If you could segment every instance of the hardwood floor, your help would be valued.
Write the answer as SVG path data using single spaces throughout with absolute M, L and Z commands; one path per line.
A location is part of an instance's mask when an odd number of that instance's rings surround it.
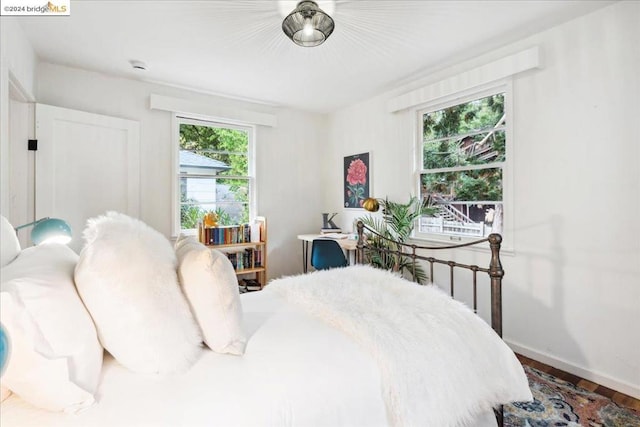
M 640 412 L 640 400 L 634 398 L 603 386 L 581 378 L 577 376 L 560 370 L 521 355 L 517 354 L 518 358 L 523 365 L 527 365 L 545 373 L 549 374 L 555 377 L 611 399 L 620 406 L 629 408 Z

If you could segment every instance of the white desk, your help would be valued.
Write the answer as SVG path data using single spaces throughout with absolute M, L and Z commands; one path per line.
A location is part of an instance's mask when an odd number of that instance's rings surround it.
M 303 234 L 296 237 L 302 241 L 303 249 L 303 270 L 306 274 L 308 270 L 309 254 L 309 243 L 316 239 L 320 239 L 325 238 L 335 240 L 347 254 L 347 258 L 351 263 L 351 254 L 354 253 L 357 248 L 357 240 L 350 238 L 352 235 L 348 234 L 344 234 L 345 238 L 331 238 L 326 235 L 320 234 Z

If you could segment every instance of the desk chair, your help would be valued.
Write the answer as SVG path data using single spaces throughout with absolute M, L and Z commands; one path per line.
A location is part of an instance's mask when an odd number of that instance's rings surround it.
M 312 243 L 311 260 L 311 264 L 315 269 L 320 270 L 347 266 L 348 262 L 341 247 L 335 240 L 329 239 L 314 239 Z

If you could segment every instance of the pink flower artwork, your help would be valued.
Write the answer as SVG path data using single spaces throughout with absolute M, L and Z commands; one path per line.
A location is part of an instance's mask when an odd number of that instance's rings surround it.
M 366 184 L 367 171 L 367 167 L 363 161 L 359 159 L 351 161 L 351 162 L 347 172 L 347 181 L 351 185 L 362 184 Z
M 361 154 L 345 157 L 344 161 L 345 175 L 344 206 L 348 208 L 361 208 L 364 200 L 369 196 L 369 153 L 363 153 Z

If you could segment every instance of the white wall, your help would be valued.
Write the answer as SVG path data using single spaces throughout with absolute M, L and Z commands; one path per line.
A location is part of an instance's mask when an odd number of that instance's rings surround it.
M 171 235 L 171 186 L 173 178 L 171 164 L 172 147 L 171 126 L 171 113 L 149 109 L 149 97 L 151 93 L 186 99 L 200 103 L 210 103 L 218 107 L 239 108 L 276 114 L 278 123 L 276 127 L 258 126 L 256 132 L 257 160 L 257 213 L 267 218 L 268 230 L 269 278 L 297 272 L 302 269 L 301 250 L 296 235 L 318 228 L 321 209 L 321 198 L 315 196 L 320 170 L 318 159 L 325 141 L 324 132 L 326 117 L 210 96 L 138 81 L 113 77 L 52 64 L 44 63 L 37 67 L 37 100 L 41 103 L 139 121 L 141 140 L 141 219 L 167 236 Z
M 19 100 L 33 100 L 36 57 L 33 49 L 16 20 L 4 17 L 0 26 L 0 195 L 0 212 L 11 221 L 22 221 L 24 218 L 13 218 L 11 214 L 11 171 L 10 160 L 12 155 L 10 133 L 11 105 L 9 101 L 12 98 L 22 98 Z M 18 123 L 22 121 L 23 117 L 13 117 Z M 20 131 L 13 134 L 22 134 L 25 129 L 20 129 Z
M 364 212 L 340 210 L 342 198 L 342 156 L 349 154 L 372 151 L 373 195 L 403 201 L 413 190 L 414 113 L 410 111 L 393 114 L 386 111 L 386 102 L 395 95 L 538 44 L 543 52 L 544 68 L 516 76 L 513 81 L 514 101 L 514 228 L 505 231 L 514 235 L 515 253 L 504 257 L 504 336 L 519 352 L 640 398 L 640 297 L 640 142 L 639 109 L 640 81 L 640 2 L 621 2 L 457 66 L 435 72 L 415 83 L 337 112 L 330 116 L 329 129 L 330 152 L 326 176 L 325 199 L 334 210 L 339 210 L 343 228 Z M 476 259 L 479 254 L 468 251 L 460 260 Z

